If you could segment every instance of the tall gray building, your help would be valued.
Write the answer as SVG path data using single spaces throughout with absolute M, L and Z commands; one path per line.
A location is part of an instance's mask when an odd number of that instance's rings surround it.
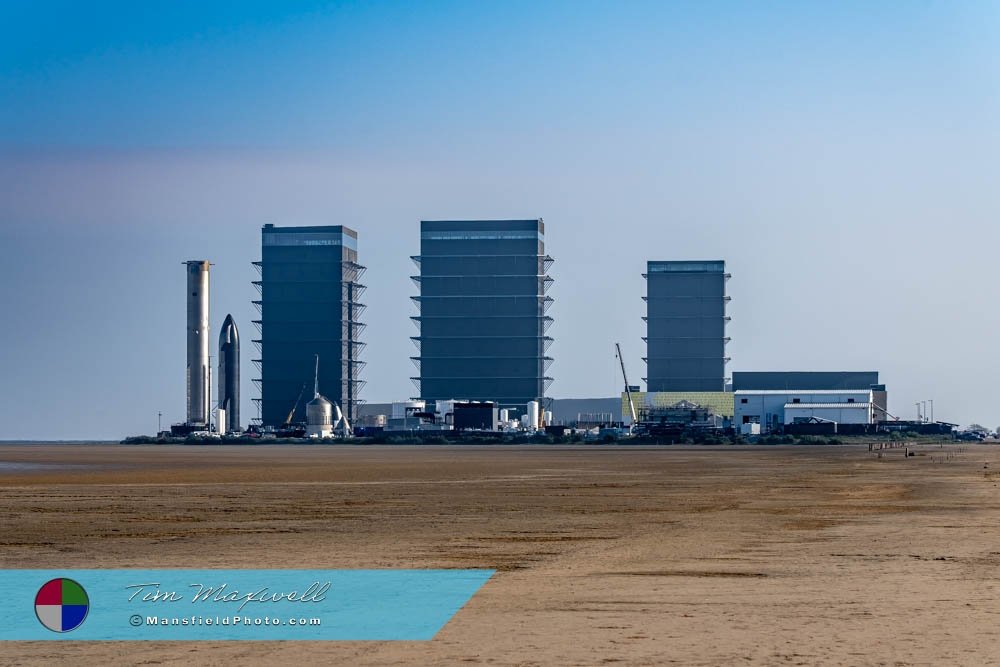
M 420 352 L 413 358 L 419 374 L 413 378 L 418 387 L 419 398 L 429 401 L 456 399 L 495 401 L 502 407 L 524 410 L 527 402 L 542 399 L 552 379 L 545 374 L 552 360 L 545 352 L 553 340 L 545 334 L 553 320 L 546 313 L 553 300 L 545 294 L 553 281 L 546 273 L 554 260 L 545 254 L 543 220 L 464 221 L 421 221 L 421 255 L 413 257 L 420 274 L 413 277 L 421 292 L 415 299 L 420 313 L 414 318 L 420 333 L 412 338 Z
M 366 268 L 358 264 L 357 232 L 344 226 L 278 227 L 268 224 L 262 228 L 262 260 L 255 263 L 261 279 L 253 282 L 260 292 L 260 299 L 254 302 L 261 312 L 261 318 L 253 322 L 260 328 L 260 338 L 253 341 L 260 351 L 260 358 L 253 361 L 261 373 L 257 380 L 261 395 L 257 401 L 260 420 L 264 426 L 282 426 L 291 412 L 293 423 L 305 423 L 305 405 L 311 395 L 303 389 L 313 387 L 316 355 L 320 356 L 319 392 L 339 405 L 352 424 L 356 419 L 363 382 L 359 376 L 364 364 L 359 358 L 363 345 L 358 338 L 364 326 L 360 321 L 364 306 L 359 300 L 364 288 L 358 281 Z
M 646 341 L 647 389 L 651 392 L 695 391 L 720 392 L 725 390 L 726 345 L 729 340 L 726 336 L 726 308 L 729 298 L 726 294 L 726 283 L 730 276 L 725 272 L 725 261 L 648 261 L 646 278 L 647 332 Z

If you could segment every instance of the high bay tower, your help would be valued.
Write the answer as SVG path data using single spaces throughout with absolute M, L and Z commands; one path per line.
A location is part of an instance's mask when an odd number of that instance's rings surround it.
M 359 376 L 364 364 L 359 358 L 364 345 L 359 339 L 364 326 L 359 320 L 365 307 L 359 300 L 365 288 L 359 282 L 365 268 L 358 263 L 357 232 L 344 226 L 278 227 L 268 224 L 262 228 L 262 258 L 254 264 L 261 278 L 254 282 L 261 296 L 254 304 L 260 310 L 260 320 L 254 320 L 261 337 L 253 341 L 261 356 L 253 361 L 261 376 L 254 382 L 259 386 L 258 417 L 263 426 L 281 427 L 287 423 L 305 424 L 306 388 L 313 387 L 316 359 L 319 354 L 318 391 L 339 405 L 351 423 L 355 422 L 361 401 L 359 394 L 364 383 Z
M 429 401 L 453 399 L 495 401 L 503 408 L 513 408 L 524 414 L 528 401 L 541 401 L 552 380 L 545 374 L 552 360 L 545 354 L 552 341 L 546 334 L 552 320 L 546 313 L 553 300 L 545 294 L 553 281 L 546 273 L 554 260 L 545 254 L 543 220 L 421 221 L 421 255 L 412 257 L 420 272 L 413 278 L 421 293 L 415 298 L 420 314 L 412 318 L 418 325 L 419 335 L 412 337 L 419 354 L 413 358 L 419 376 L 413 378 L 418 387 L 419 398 Z
M 647 388 L 649 392 L 721 392 L 725 390 L 726 343 L 727 307 L 726 283 L 730 276 L 726 273 L 724 260 L 714 261 L 648 261 L 645 275 L 647 316 L 643 318 L 647 326 L 646 346 Z

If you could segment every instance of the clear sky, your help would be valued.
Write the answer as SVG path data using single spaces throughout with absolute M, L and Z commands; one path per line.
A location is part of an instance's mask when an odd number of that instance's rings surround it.
M 167 423 L 184 419 L 184 259 L 213 260 L 212 337 L 231 312 L 243 338 L 244 416 L 251 417 L 254 274 L 262 224 L 345 224 L 358 230 L 368 286 L 366 398 L 376 403 L 411 396 L 414 274 L 420 219 L 543 217 L 553 266 L 554 397 L 613 396 L 621 387 L 612 345 L 620 340 L 633 382 L 643 375 L 643 270 L 647 259 L 726 259 L 731 274 L 730 370 L 879 370 L 890 391 L 890 412 L 913 418 L 915 400 L 934 399 L 937 419 L 998 425 L 996 261 L 1000 247 L 1000 6 L 992 2 L 369 2 L 61 2 L 5 0 L 0 15 L 0 438 L 112 438 L 155 429 L 157 410 Z

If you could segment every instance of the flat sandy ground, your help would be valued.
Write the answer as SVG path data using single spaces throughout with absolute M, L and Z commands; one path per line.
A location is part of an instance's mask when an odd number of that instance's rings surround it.
M 0 446 L 0 462 L 40 462 L 105 466 L 58 471 L 0 471 L 0 567 L 331 568 L 487 567 L 500 571 L 431 642 L 216 642 L 9 642 L 1 648 L 0 661 L 18 664 L 318 664 L 521 665 L 802 664 L 975 665 L 1000 664 L 1000 446 L 921 446 L 912 458 L 895 449 L 880 459 L 859 446 L 782 448 L 658 449 L 523 447 L 294 447 Z

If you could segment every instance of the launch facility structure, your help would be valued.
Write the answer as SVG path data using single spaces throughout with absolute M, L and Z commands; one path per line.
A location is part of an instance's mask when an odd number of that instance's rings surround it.
M 242 431 L 240 424 L 240 357 L 239 334 L 233 317 L 228 314 L 221 328 L 219 340 L 218 403 L 213 410 L 211 389 L 212 377 L 210 352 L 210 262 L 203 260 L 190 260 L 185 262 L 187 281 L 186 307 L 187 313 L 186 341 L 187 347 L 186 385 L 187 402 L 186 422 L 171 426 L 171 434 L 182 435 L 216 430 L 221 434 Z M 217 414 L 214 429 L 212 413 Z
M 193 427 L 200 426 L 207 428 L 210 418 L 209 316 L 210 262 L 203 260 L 186 261 L 187 276 L 187 424 Z

